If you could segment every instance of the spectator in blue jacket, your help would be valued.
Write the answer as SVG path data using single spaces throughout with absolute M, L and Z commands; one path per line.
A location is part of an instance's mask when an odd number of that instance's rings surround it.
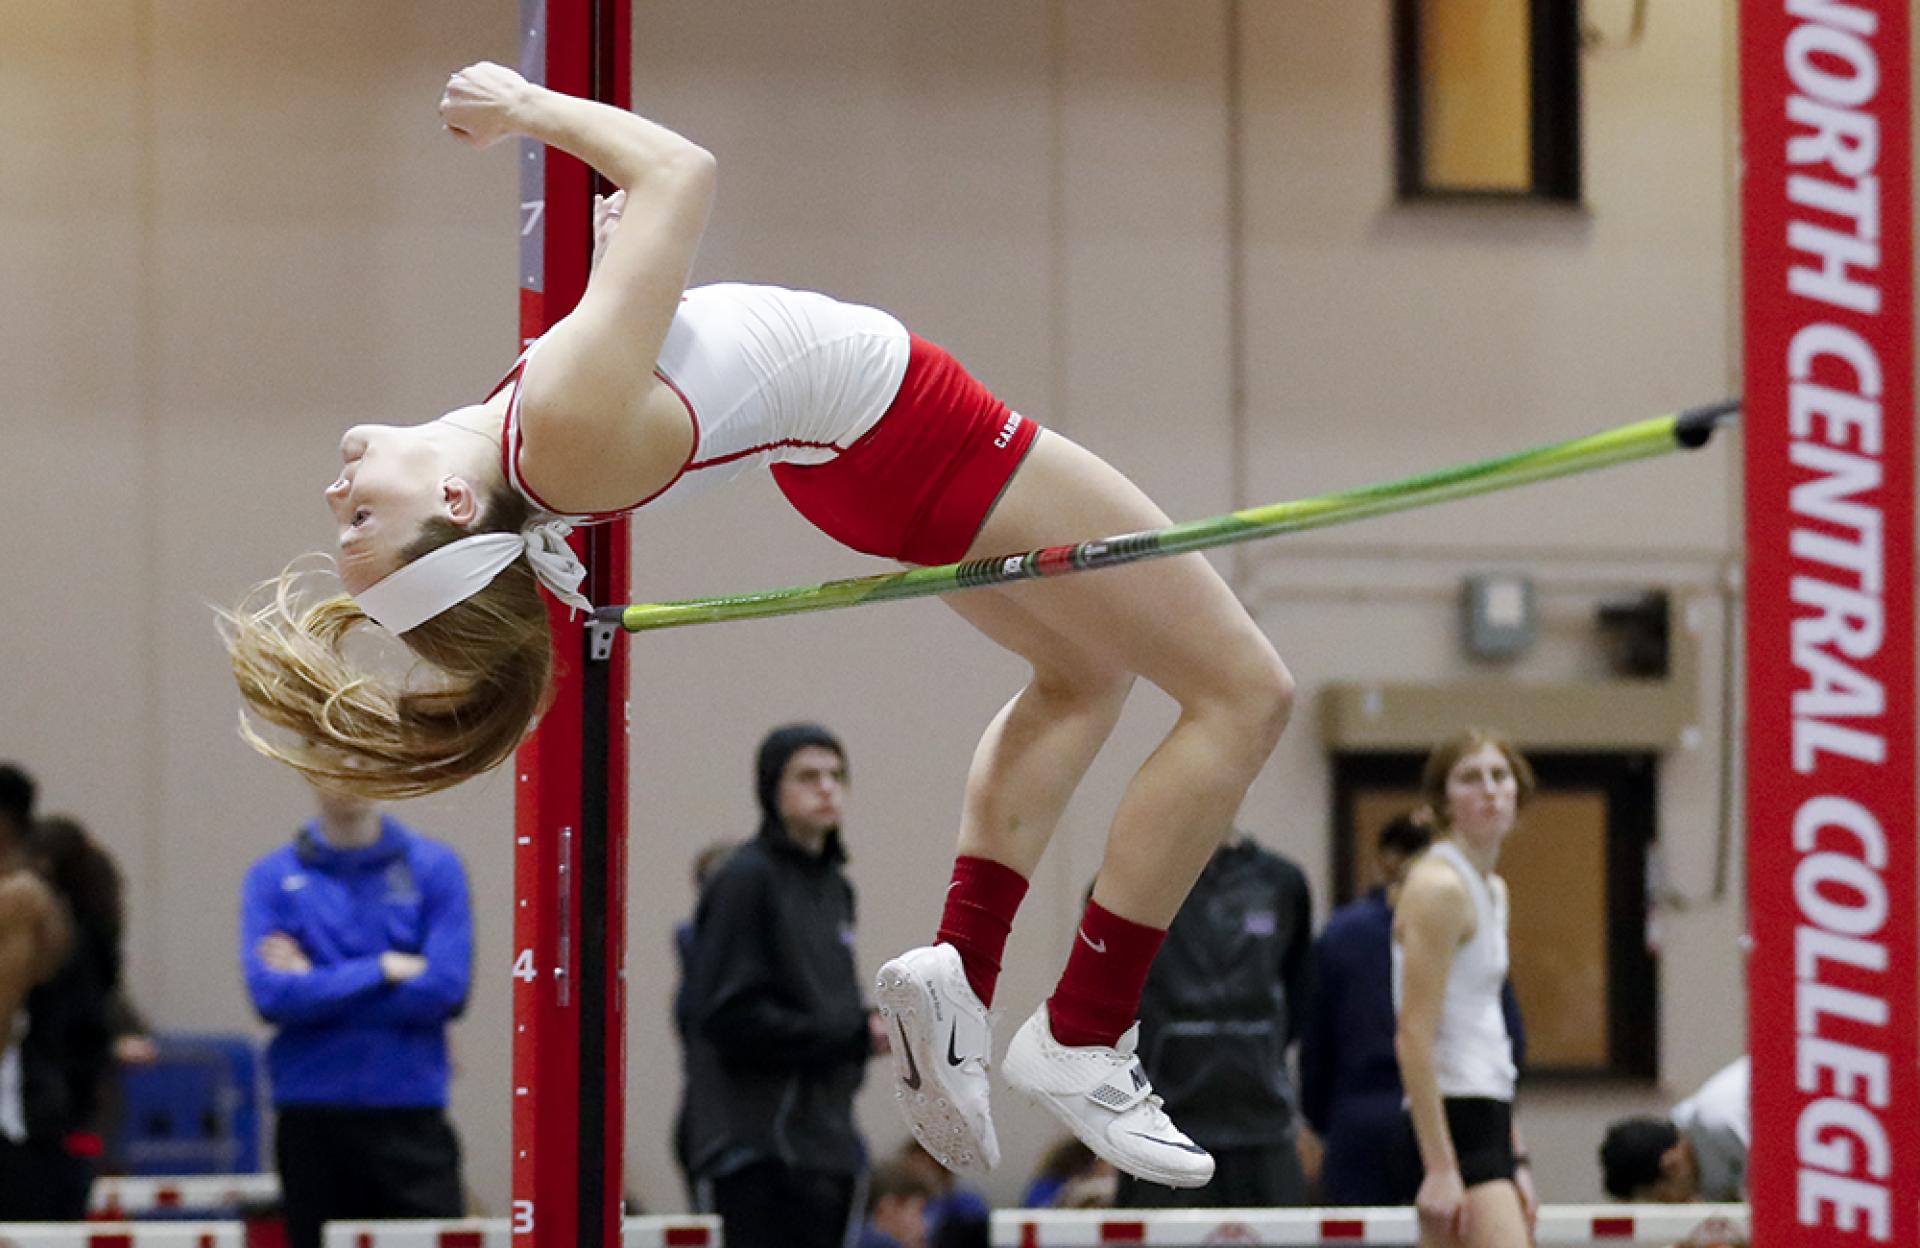
M 447 1026 L 465 1007 L 471 977 L 472 935 L 468 887 L 462 863 L 451 848 L 413 832 L 363 799 L 319 792 L 319 815 L 302 826 L 294 841 L 254 863 L 244 885 L 239 945 L 246 985 L 258 1014 L 277 1028 L 267 1053 L 277 1120 L 275 1148 L 291 1248 L 318 1248 L 326 1220 L 460 1216 L 464 1205 L 458 1141 L 446 1116 L 449 1076 Z
M 1303 1113 L 1321 1141 L 1320 1200 L 1335 1206 L 1412 1205 L 1423 1176 L 1419 1170 L 1391 1163 L 1403 1154 L 1408 1127 L 1394 1041 L 1396 1022 L 1391 983 L 1393 905 L 1407 868 L 1432 840 L 1432 830 L 1423 810 L 1391 819 L 1381 830 L 1376 846 L 1378 883 L 1368 894 L 1334 910 L 1312 948 L 1308 1022 L 1300 1040 L 1299 1067 Z M 1503 989 L 1503 1002 L 1516 1065 L 1524 1065 L 1525 1040 L 1517 1001 L 1510 980 Z

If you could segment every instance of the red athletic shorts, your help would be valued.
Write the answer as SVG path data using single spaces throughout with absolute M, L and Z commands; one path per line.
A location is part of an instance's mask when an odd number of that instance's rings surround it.
M 908 365 L 899 392 L 879 422 L 830 462 L 814 465 L 775 464 L 771 471 L 780 490 L 805 518 L 840 543 L 862 552 L 921 565 L 938 565 L 961 560 L 1037 435 L 1038 425 L 1008 408 L 939 347 L 913 335 Z

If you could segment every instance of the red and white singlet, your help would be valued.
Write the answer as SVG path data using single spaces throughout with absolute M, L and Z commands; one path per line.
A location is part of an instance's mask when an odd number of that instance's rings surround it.
M 604 521 L 651 504 L 693 496 L 757 466 L 768 466 L 787 499 L 817 527 L 853 549 L 919 564 L 959 560 L 1037 435 L 1037 425 L 1007 408 L 940 348 L 915 336 L 888 313 L 815 293 L 727 282 L 687 290 L 656 362 L 656 375 L 679 395 L 693 423 L 694 443 L 690 456 L 667 486 L 617 512 L 567 517 L 581 523 Z M 515 384 L 505 419 L 502 451 L 505 476 L 534 507 L 558 515 L 526 483 L 520 471 L 519 379 L 539 351 L 535 341 L 501 384 Z

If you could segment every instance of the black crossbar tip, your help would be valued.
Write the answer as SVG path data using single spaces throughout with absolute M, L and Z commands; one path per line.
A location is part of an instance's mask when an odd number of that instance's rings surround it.
M 590 617 L 593 621 L 617 625 L 621 625 L 624 620 L 625 607 L 618 605 L 597 607 L 591 610 Z
M 1738 398 L 1693 408 L 1682 412 L 1676 417 L 1674 435 L 1680 445 L 1689 449 L 1697 449 L 1706 445 L 1716 429 L 1725 424 L 1732 423 L 1741 409 L 1741 402 Z

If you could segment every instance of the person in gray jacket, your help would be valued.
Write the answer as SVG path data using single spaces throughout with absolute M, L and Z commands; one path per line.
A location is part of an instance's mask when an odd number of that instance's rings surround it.
M 1645 1116 L 1619 1120 L 1611 1125 L 1600 1151 L 1604 1185 L 1611 1196 L 1627 1201 L 1673 1203 L 1742 1201 L 1747 1198 L 1746 1179 L 1751 1133 L 1749 1058 L 1742 1056 L 1713 1075 L 1694 1095 L 1676 1104 L 1668 1117 Z
M 1144 1067 L 1172 1117 L 1217 1162 L 1213 1179 L 1200 1189 L 1179 1191 L 1122 1175 L 1117 1203 L 1124 1208 L 1292 1206 L 1306 1204 L 1306 1183 L 1296 1148 L 1297 1097 L 1287 1070 L 1287 1053 L 1304 1028 L 1312 918 L 1309 886 L 1300 867 L 1237 830 L 1217 849 L 1178 913 L 1151 970 L 1140 1006 L 1139 1049 Z
M 761 744 L 757 759 L 757 792 L 763 818 L 757 835 L 728 856 L 701 893 L 680 1002 L 686 1029 L 686 1088 L 681 1139 L 702 1210 L 720 1214 L 728 1248 L 838 1248 L 846 1234 L 866 1152 L 853 1123 L 852 1101 L 876 1042 L 875 1026 L 862 996 L 853 956 L 854 892 L 842 869 L 846 856 L 839 831 L 849 784 L 845 749 L 829 731 L 812 723 L 775 728 Z

